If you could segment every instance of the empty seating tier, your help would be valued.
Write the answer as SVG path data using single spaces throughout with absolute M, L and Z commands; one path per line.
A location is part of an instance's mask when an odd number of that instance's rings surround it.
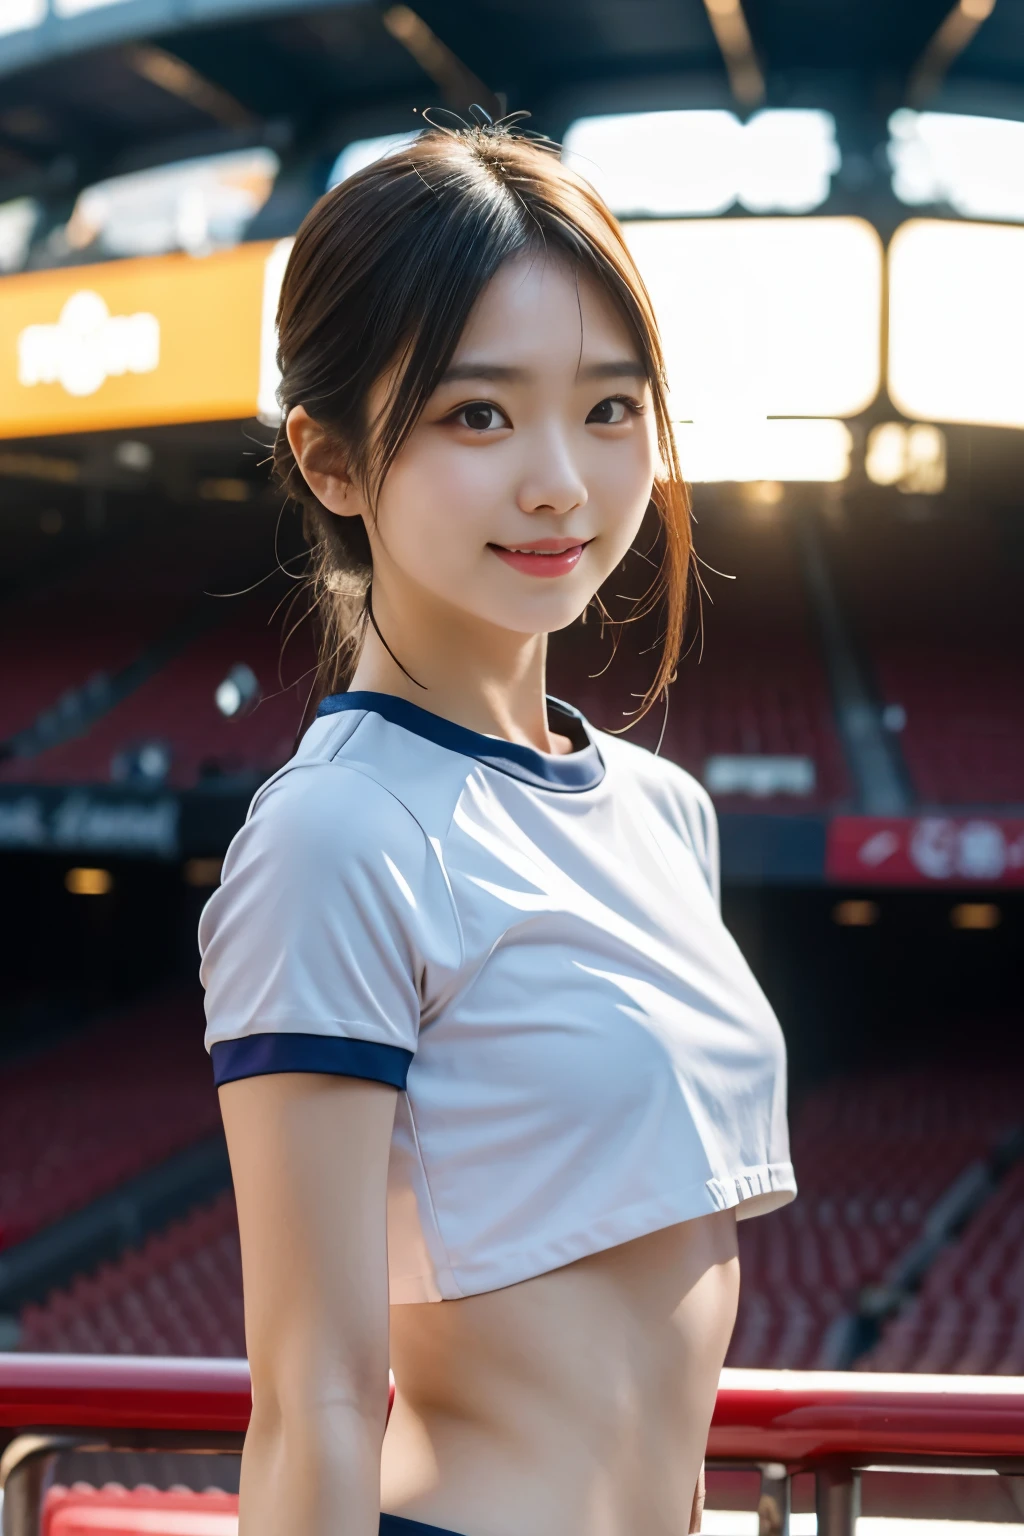
M 884 705 L 896 706 L 905 715 L 898 741 L 916 794 L 925 805 L 967 806 L 1024 806 L 1024 616 L 1019 599 L 1019 576 L 1006 538 L 979 508 L 968 516 L 915 524 L 864 516 L 832 532 L 830 554 L 854 626 Z
M 79 1208 L 174 1153 L 216 1133 L 220 1116 L 202 1040 L 202 1006 L 191 993 L 136 1008 L 88 1027 L 45 1053 L 6 1066 L 0 1078 L 0 1245 L 6 1247 Z
M 233 1195 L 227 1194 L 147 1241 L 146 1245 L 53 1295 L 44 1306 L 28 1306 L 22 1313 L 20 1347 L 28 1351 L 233 1357 L 245 1355 L 240 1256 Z
M 204 779 L 241 776 L 255 779 L 273 770 L 291 755 L 312 679 L 309 630 L 301 635 L 302 661 L 298 661 L 296 646 L 290 647 L 284 672 L 280 619 L 273 620 L 274 600 L 265 595 L 252 600 L 225 600 L 226 621 L 204 632 L 112 710 L 100 717 L 85 735 L 18 764 L 18 777 L 27 782 L 88 784 L 110 782 L 124 753 L 155 743 L 166 751 L 166 782 L 177 788 L 190 788 Z M 218 709 L 214 696 L 219 686 L 239 664 L 248 668 L 256 679 L 260 697 L 252 706 L 228 717 Z
M 987 1157 L 1024 1118 L 1024 1085 L 1019 1074 L 977 1071 L 967 1067 L 843 1077 L 811 1094 L 794 1120 L 793 1155 L 801 1190 L 797 1202 L 777 1213 L 739 1226 L 743 1283 L 739 1317 L 728 1360 L 733 1365 L 828 1369 L 844 1362 L 851 1322 L 866 1287 L 885 1283 L 923 1232 L 927 1215 L 967 1166 Z
M 797 1118 L 793 1148 L 802 1193 L 793 1206 L 739 1226 L 743 1283 L 739 1317 L 728 1363 L 743 1366 L 827 1368 L 835 1365 L 865 1287 L 884 1282 L 922 1233 L 933 1206 L 970 1164 L 987 1157 L 1021 1120 L 1024 1088 L 1019 1074 L 935 1069 L 841 1078 L 810 1095 Z M 45 1351 L 235 1355 L 244 1353 L 240 1260 L 233 1198 L 227 1194 L 133 1252 L 22 1314 L 22 1348 Z M 995 1249 L 978 1285 L 990 1317 L 1003 1316 L 1015 1289 L 1020 1295 L 1021 1225 L 1007 1226 L 1016 1260 L 1003 1279 Z M 1024 1186 L 1007 1183 L 985 1231 L 997 1233 Z M 944 1358 L 933 1369 L 958 1368 Z
M 1016 1164 L 956 1241 L 941 1253 L 926 1277 L 921 1290 L 887 1326 L 878 1345 L 857 1365 L 870 1370 L 1024 1375 L 1024 1162 Z
M 766 524 L 733 509 L 717 507 L 700 518 L 694 534 L 704 592 L 690 583 L 691 641 L 672 689 L 662 751 L 705 782 L 710 759 L 805 758 L 811 766 L 810 782 L 799 792 L 715 792 L 716 803 L 724 810 L 806 811 L 845 806 L 852 790 L 834 720 L 827 677 L 804 584 L 795 531 L 785 518 Z M 618 656 L 602 677 L 590 678 L 609 657 L 610 643 L 600 641 L 595 615 L 555 651 L 554 686 L 604 728 L 617 728 L 626 723 L 655 674 L 658 657 L 657 637 L 641 624 L 623 629 Z M 664 715 L 660 702 L 652 712 L 655 741 Z M 642 569 L 628 583 L 639 592 L 645 581 Z M 617 614 L 629 611 L 621 602 L 613 605 Z

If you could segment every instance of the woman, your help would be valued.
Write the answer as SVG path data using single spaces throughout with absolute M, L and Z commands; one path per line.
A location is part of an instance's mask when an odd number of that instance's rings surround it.
M 281 484 L 306 505 L 328 624 L 320 709 L 292 760 L 258 792 L 200 926 L 208 1021 L 238 1204 L 254 1409 L 242 1463 L 240 1536 L 675 1536 L 690 1526 L 712 1407 L 738 1299 L 736 1220 L 786 1203 L 795 1191 L 786 1135 L 784 1042 L 772 1012 L 718 915 L 715 814 L 703 789 L 683 771 L 545 697 L 546 635 L 576 621 L 627 554 L 650 507 L 660 520 L 665 643 L 647 703 L 663 692 L 678 654 L 689 553 L 689 513 L 668 419 L 661 353 L 649 301 L 615 221 L 591 189 L 544 147 L 498 127 L 429 134 L 332 191 L 307 216 L 289 262 L 279 312 L 284 424 L 274 456 Z M 387 1423 L 388 1358 L 398 1385 Z

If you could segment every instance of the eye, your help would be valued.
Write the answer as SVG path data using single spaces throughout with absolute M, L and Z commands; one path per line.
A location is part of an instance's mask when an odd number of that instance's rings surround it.
M 482 433 L 508 427 L 510 423 L 504 413 L 493 404 L 482 401 L 475 401 L 461 407 L 449 418 L 459 425 L 464 426 L 475 432 Z
M 623 397 L 610 397 L 601 401 L 592 409 L 587 418 L 587 424 L 618 425 L 625 421 L 629 413 L 639 414 L 639 405 Z

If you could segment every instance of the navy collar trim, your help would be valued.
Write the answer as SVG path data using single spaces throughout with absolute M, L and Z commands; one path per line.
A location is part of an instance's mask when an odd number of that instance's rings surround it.
M 579 792 L 594 788 L 604 779 L 605 765 L 584 717 L 570 705 L 549 696 L 547 700 L 549 725 L 572 740 L 575 749 L 566 755 L 545 754 L 533 748 L 474 731 L 447 720 L 397 696 L 365 690 L 329 695 L 318 705 L 317 718 L 350 710 L 371 712 L 423 738 L 536 787 L 559 791 Z

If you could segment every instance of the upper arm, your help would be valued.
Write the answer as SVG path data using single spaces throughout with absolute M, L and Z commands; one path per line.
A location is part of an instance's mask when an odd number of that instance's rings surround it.
M 337 1408 L 379 1415 L 383 1434 L 388 1391 L 388 1290 L 386 1224 L 387 1168 L 396 1097 L 394 1087 L 345 1077 L 288 1073 L 253 1077 L 222 1086 L 220 1096 L 236 1196 L 242 1254 L 246 1339 L 254 1386 L 254 1406 L 275 1417 L 294 1407 L 308 1419 L 313 1408 L 328 1422 Z

